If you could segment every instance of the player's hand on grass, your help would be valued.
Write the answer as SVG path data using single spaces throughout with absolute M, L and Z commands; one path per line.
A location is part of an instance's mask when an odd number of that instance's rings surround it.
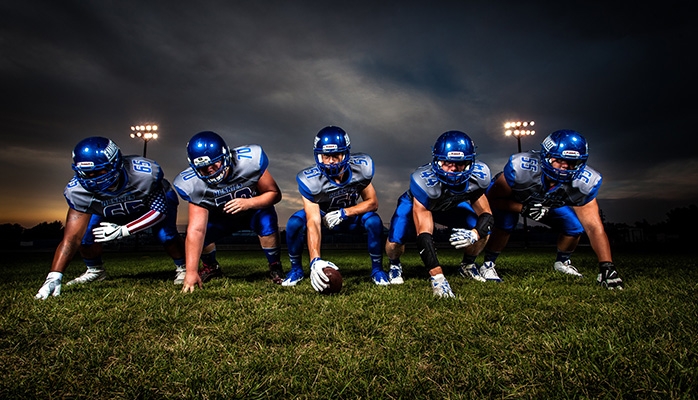
M 333 263 L 328 261 L 323 260 L 319 257 L 315 257 L 311 262 L 310 270 L 310 274 L 311 284 L 316 291 L 321 292 L 326 289 L 329 285 L 329 278 L 325 274 L 323 270 L 325 268 L 332 268 L 336 270 L 340 269 Z
M 187 293 L 194 292 L 196 287 L 203 290 L 203 283 L 198 273 L 191 273 L 187 272 L 184 279 L 182 289 L 182 293 Z
M 50 272 L 47 277 L 44 283 L 35 296 L 36 299 L 46 300 L 50 295 L 59 296 L 61 291 L 61 283 L 63 274 L 59 272 Z

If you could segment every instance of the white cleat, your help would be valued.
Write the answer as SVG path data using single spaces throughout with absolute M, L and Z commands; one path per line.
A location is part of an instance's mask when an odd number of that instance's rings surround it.
M 480 273 L 476 264 L 461 264 L 458 270 L 459 273 L 462 277 L 472 279 L 479 282 L 486 282 L 486 280 Z
M 184 267 L 177 267 L 175 276 L 174 281 L 174 285 L 182 285 L 186 275 L 186 268 Z
M 66 283 L 67 286 L 76 284 L 80 284 L 94 282 L 103 280 L 107 277 L 105 269 L 101 267 L 92 268 L 88 267 L 85 273 L 74 279 Z
M 572 261 L 568 260 L 563 263 L 564 262 L 556 261 L 554 264 L 554 270 L 562 273 L 571 275 L 577 277 L 582 277 L 582 274 L 578 272 L 578 271 L 575 267 L 571 265 L 571 262 Z
M 480 275 L 485 278 L 486 281 L 498 282 L 502 282 L 502 279 L 498 275 L 495 268 L 495 264 L 490 261 L 486 261 L 480 268 Z
M 388 274 L 389 276 L 389 280 L 390 284 L 403 284 L 404 282 L 402 275 L 402 268 L 401 264 L 397 264 L 399 265 L 390 265 L 390 269 Z

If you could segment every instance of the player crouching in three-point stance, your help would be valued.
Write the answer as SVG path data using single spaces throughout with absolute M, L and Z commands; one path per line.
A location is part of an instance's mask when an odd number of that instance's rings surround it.
M 205 131 L 193 136 L 187 144 L 187 156 L 190 167 L 179 174 L 174 181 L 174 186 L 181 197 L 188 202 L 188 223 L 186 239 L 186 272 L 182 292 L 193 292 L 196 286 L 203 288 L 202 283 L 212 277 L 223 276 L 215 257 L 202 253 L 203 270 L 199 271 L 199 257 L 204 247 L 211 248 L 216 240 L 238 231 L 253 230 L 258 236 L 269 265 L 270 277 L 274 283 L 280 284 L 285 279 L 280 261 L 278 219 L 274 205 L 283 198 L 279 187 L 267 168 L 269 163 L 268 157 L 259 145 L 253 144 L 230 149 L 224 140 L 215 132 Z
M 453 229 L 450 243 L 458 249 L 465 249 L 459 271 L 462 276 L 482 282 L 489 281 L 501 282 L 493 267 L 482 267 L 478 269 L 474 262 L 487 241 L 492 221 L 491 211 L 484 193 L 490 182 L 490 169 L 485 163 L 475 160 L 475 145 L 468 135 L 460 131 L 447 131 L 437 139 L 432 152 L 432 162 L 416 169 L 411 175 L 410 188 L 398 200 L 397 206 L 392 218 L 386 249 L 391 265 L 389 273 L 391 283 L 403 283 L 400 256 L 404 253 L 405 241 L 417 235 L 417 246 L 422 260 L 429 272 L 433 294 L 439 297 L 455 297 L 438 260 L 432 236 L 435 222 Z
M 291 268 L 282 286 L 295 286 L 304 276 L 301 260 L 304 238 L 307 230 L 307 245 L 311 262 L 310 269 L 311 284 L 319 293 L 328 286 L 328 277 L 322 272 L 325 267 L 339 269 L 334 263 L 322 259 L 320 251 L 323 231 L 322 224 L 326 227 L 324 232 L 328 234 L 343 232 L 366 232 L 368 239 L 368 250 L 372 265 L 372 281 L 378 285 L 389 285 L 388 277 L 382 268 L 382 245 L 381 240 L 383 228 L 380 216 L 375 212 L 379 207 L 376 192 L 371 182 L 374 174 L 374 163 L 369 155 L 362 153 L 350 154 L 351 145 L 348 134 L 341 128 L 334 126 L 328 126 L 319 131 L 314 139 L 314 151 L 316 164 L 298 173 L 297 180 L 304 207 L 290 217 L 286 227 L 289 257 L 291 261 Z M 359 196 L 363 200 L 357 203 Z
M 73 152 L 73 168 L 75 175 L 65 188 L 64 194 L 69 206 L 64 232 L 64 237 L 56 250 L 48 277 L 36 296 L 37 299 L 46 299 L 49 295 L 58 296 L 61 291 L 61 282 L 64 270 L 75 254 L 79 250 L 87 266 L 87 271 L 65 285 L 105 280 L 106 274 L 102 260 L 102 243 L 128 236 L 151 227 L 169 255 L 173 258 L 176 268 L 175 284 L 181 284 L 184 272 L 184 244 L 176 229 L 178 198 L 167 180 L 163 179 L 163 171 L 155 161 L 137 156 L 123 156 L 118 146 L 112 140 L 102 137 L 89 137 L 78 143 Z
M 598 283 L 609 289 L 623 289 L 623 283 L 615 269 L 612 259 L 609 241 L 602 223 L 596 198 L 603 179 L 599 173 L 587 165 L 588 153 L 587 141 L 578 132 L 570 130 L 557 130 L 543 140 L 540 155 L 533 151 L 512 155 L 503 172 L 497 175 L 487 193 L 495 219 L 493 232 L 485 251 L 485 264 L 493 265 L 497 257 L 507 244 L 511 232 L 517 223 L 520 214 L 551 227 L 560 232 L 557 243 L 557 258 L 553 266 L 554 270 L 578 277 L 582 276 L 571 263 L 570 258 L 578 243 L 582 233 L 586 232 L 599 261 Z

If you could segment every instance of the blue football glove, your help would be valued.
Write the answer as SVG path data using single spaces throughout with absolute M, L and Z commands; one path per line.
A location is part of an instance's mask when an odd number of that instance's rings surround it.
M 332 229 L 339 224 L 344 221 L 347 217 L 344 208 L 337 210 L 325 214 L 323 218 L 323 223 L 328 229 Z
M 63 274 L 59 272 L 50 272 L 47 277 L 44 283 L 35 296 L 36 299 L 46 300 L 50 295 L 59 296 L 61 292 L 61 283 Z
M 310 273 L 311 285 L 316 291 L 320 292 L 326 289 L 329 285 L 329 279 L 322 270 L 328 267 L 336 270 L 340 270 L 334 263 L 320 259 L 321 258 L 317 257 L 312 260 L 310 267 Z

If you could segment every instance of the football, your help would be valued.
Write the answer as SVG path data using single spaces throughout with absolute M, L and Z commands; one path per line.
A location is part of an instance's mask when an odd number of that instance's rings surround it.
M 322 270 L 329 279 L 329 284 L 327 288 L 319 293 L 327 295 L 339 293 L 342 288 L 343 283 L 343 279 L 339 271 L 333 268 L 327 267 Z

